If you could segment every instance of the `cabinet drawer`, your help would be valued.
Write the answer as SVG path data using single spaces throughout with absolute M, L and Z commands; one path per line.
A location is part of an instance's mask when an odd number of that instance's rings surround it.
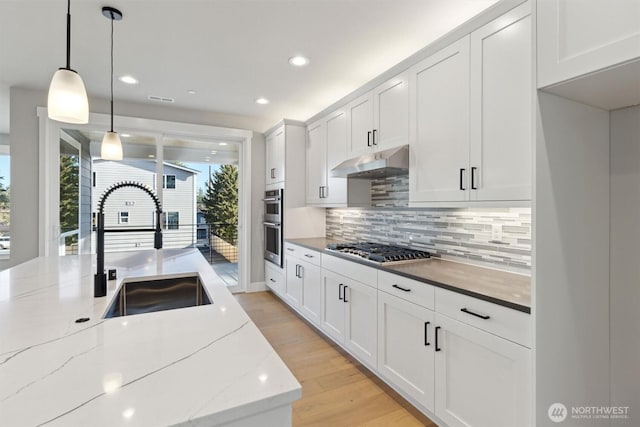
M 433 310 L 434 309 L 435 291 L 433 286 L 428 284 L 383 271 L 378 271 L 378 289 L 408 301 Z
M 284 288 L 284 275 L 283 270 L 273 264 L 269 262 L 265 262 L 265 282 L 268 287 L 274 292 L 279 295 L 282 295 Z
M 528 347 L 531 348 L 531 316 L 525 313 L 482 300 L 476 298 L 442 289 L 435 288 L 435 308 L 437 312 L 465 323 Z
M 322 268 L 332 271 L 341 275 L 365 284 L 374 288 L 377 288 L 377 270 L 373 268 L 351 261 L 346 260 L 330 255 L 325 254 L 323 253 L 321 258 L 322 262 Z
M 316 251 L 297 245 L 285 242 L 285 248 L 284 255 L 294 256 L 310 263 L 317 266 L 320 266 L 320 252 Z

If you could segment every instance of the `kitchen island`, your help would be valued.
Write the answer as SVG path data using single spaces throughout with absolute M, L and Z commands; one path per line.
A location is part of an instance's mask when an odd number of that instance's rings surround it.
M 106 297 L 93 298 L 94 256 L 41 257 L 0 272 L 0 426 L 111 426 L 126 425 L 149 426 L 175 425 L 212 426 L 291 425 L 291 403 L 301 396 L 301 386 L 219 278 L 196 249 L 172 250 L 171 249 L 107 254 L 106 266 L 117 269 L 118 279 L 109 282 Z M 197 274 L 213 304 L 107 319 L 102 318 L 124 279 L 177 277 Z M 90 318 L 79 324 L 76 319 Z

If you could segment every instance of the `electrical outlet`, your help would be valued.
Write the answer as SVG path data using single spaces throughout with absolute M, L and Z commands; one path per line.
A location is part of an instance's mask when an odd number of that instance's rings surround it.
M 500 241 L 502 240 L 503 228 L 502 224 L 492 224 L 491 236 L 491 240 L 494 241 Z

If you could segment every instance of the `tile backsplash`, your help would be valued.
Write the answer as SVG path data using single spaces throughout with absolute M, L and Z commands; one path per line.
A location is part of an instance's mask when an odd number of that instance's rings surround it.
M 372 241 L 393 244 L 427 250 L 436 256 L 516 272 L 529 273 L 531 266 L 531 208 L 412 208 L 402 207 L 404 196 L 396 191 L 385 191 L 383 186 L 402 186 L 402 182 L 387 177 L 386 183 L 381 182 L 371 188 L 380 190 L 372 192 L 372 203 L 377 205 L 390 203 L 395 208 L 332 208 L 326 210 L 326 237 L 348 241 Z M 492 227 L 501 228 L 502 235 L 498 242 L 492 234 Z M 375 203 L 383 199 L 387 202 Z

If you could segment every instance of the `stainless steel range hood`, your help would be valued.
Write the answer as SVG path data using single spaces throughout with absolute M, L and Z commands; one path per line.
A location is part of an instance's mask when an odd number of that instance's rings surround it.
M 409 162 L 409 146 L 406 145 L 374 153 L 369 153 L 343 162 L 331 170 L 331 177 L 358 178 L 362 178 L 373 179 L 408 174 Z

